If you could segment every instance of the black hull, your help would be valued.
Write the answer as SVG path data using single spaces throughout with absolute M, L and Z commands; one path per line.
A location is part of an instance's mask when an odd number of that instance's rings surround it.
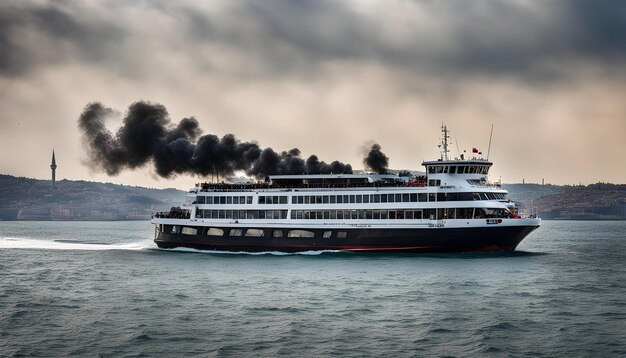
M 159 248 L 190 248 L 202 250 L 230 251 L 235 252 L 266 252 L 270 251 L 287 252 L 295 252 L 327 250 L 382 252 L 512 252 L 524 238 L 539 226 L 503 226 L 501 227 L 465 228 L 394 229 L 341 229 L 347 233 L 346 238 L 337 238 L 334 233 L 331 238 L 323 238 L 323 232 L 329 229 L 306 230 L 315 231 L 315 237 L 308 238 L 272 237 L 272 229 L 264 229 L 264 237 L 241 237 L 192 235 L 166 233 L 159 232 L 155 242 Z M 227 233 L 229 228 L 224 228 Z

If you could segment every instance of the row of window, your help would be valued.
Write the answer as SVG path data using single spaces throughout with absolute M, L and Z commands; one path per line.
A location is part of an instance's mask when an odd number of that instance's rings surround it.
M 286 196 L 259 196 L 258 199 L 258 203 L 261 204 L 287 204 L 288 202 L 288 197 Z
M 506 196 L 504 193 L 490 193 L 485 192 L 479 193 L 473 193 L 468 192 L 464 193 L 409 193 L 357 195 L 338 195 L 292 196 L 292 204 L 331 204 L 354 203 L 358 204 L 363 203 L 383 203 L 406 202 L 425 202 L 448 201 L 462 201 L 485 200 L 504 200 Z
M 488 174 L 489 166 L 459 166 L 437 165 L 428 166 L 428 174 L 438 174 L 442 173 L 447 174 Z
M 437 193 L 437 201 L 461 201 L 484 200 L 506 200 L 506 193 L 501 193 L 481 192 L 479 193 L 475 192 L 471 193 Z
M 504 200 L 506 196 L 504 193 L 479 192 L 467 192 L 463 193 L 405 193 L 383 194 L 347 195 L 302 195 L 292 196 L 291 204 L 345 204 L 378 203 L 413 202 L 460 201 L 487 200 Z M 201 204 L 253 204 L 253 196 L 197 196 L 196 203 Z M 258 201 L 259 204 L 288 204 L 288 196 L 259 196 Z
M 287 210 L 201 210 L 196 210 L 196 218 L 226 219 L 233 219 L 237 220 L 242 219 L 287 219 Z
M 492 208 L 494 209 L 474 208 L 442 208 L 438 209 L 363 209 L 341 210 L 291 210 L 291 219 L 317 220 L 353 220 L 386 219 L 394 220 L 399 219 L 462 219 L 495 218 L 510 217 L 510 213 L 507 209 Z M 272 220 L 287 219 L 287 210 L 198 210 L 196 217 L 210 219 L 231 219 L 235 220 L 244 219 L 267 219 Z
M 196 196 L 196 203 L 199 204 L 253 204 L 253 196 L 204 196 L 198 195 L 200 196 Z
M 178 234 L 193 235 L 218 236 L 224 236 L 239 237 L 243 236 L 250 237 L 263 237 L 266 235 L 265 230 L 253 228 L 245 229 L 238 228 L 228 229 L 217 228 L 211 227 L 207 228 L 182 226 L 176 225 L 163 225 L 159 228 L 161 232 Z M 307 230 L 296 229 L 292 230 L 274 229 L 271 232 L 271 236 L 277 238 L 287 237 L 290 238 L 312 238 L 316 236 L 315 232 Z M 334 233 L 336 238 L 347 238 L 347 231 L 340 231 L 334 232 L 329 230 L 321 233 L 321 238 L 332 238 Z M 270 229 L 267 230 L 269 233 Z
M 383 194 L 349 195 L 301 195 L 292 197 L 292 204 L 331 204 L 376 203 L 399 202 L 410 202 L 427 201 L 427 193 L 399 193 L 395 194 Z M 435 193 L 431 193 L 432 199 L 434 202 Z
M 318 220 L 352 220 L 387 219 L 391 220 L 414 219 L 459 219 L 502 218 L 507 218 L 512 216 L 508 210 L 499 208 L 448 208 L 444 209 L 419 209 L 415 210 L 395 209 L 390 210 L 374 209 L 342 210 L 291 210 L 291 219 Z
M 409 210 L 383 210 L 375 209 L 371 210 L 365 209 L 361 209 L 357 210 L 291 210 L 291 219 L 318 220 L 331 220 L 384 219 L 422 219 L 423 217 L 428 218 L 432 215 L 436 215 L 435 209 Z

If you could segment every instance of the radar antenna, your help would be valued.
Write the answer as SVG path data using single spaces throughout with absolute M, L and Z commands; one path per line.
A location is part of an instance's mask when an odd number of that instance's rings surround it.
M 448 159 L 448 154 L 450 151 L 448 148 L 448 141 L 450 138 L 449 131 L 446 126 L 442 124 L 442 131 L 443 135 L 442 136 L 441 153 L 441 159 L 447 161 Z

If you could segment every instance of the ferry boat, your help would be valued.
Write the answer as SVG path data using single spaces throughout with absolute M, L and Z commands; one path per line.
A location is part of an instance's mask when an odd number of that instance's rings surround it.
M 514 202 L 507 199 L 507 192 L 498 185 L 488 183 L 488 173 L 493 163 L 474 152 L 466 159 L 462 153 L 455 159 L 448 158 L 449 131 L 442 125 L 441 157 L 437 160 L 422 162 L 426 170 L 425 175 L 369 174 L 272 175 L 267 182 L 242 184 L 214 183 L 197 184 L 188 194 L 188 203 L 167 212 L 155 213 L 151 221 L 155 226 L 155 242 L 159 248 L 189 248 L 205 250 L 248 252 L 295 252 L 329 250 L 384 252 L 512 252 L 525 237 L 540 226 L 542 220 L 535 215 L 520 215 Z

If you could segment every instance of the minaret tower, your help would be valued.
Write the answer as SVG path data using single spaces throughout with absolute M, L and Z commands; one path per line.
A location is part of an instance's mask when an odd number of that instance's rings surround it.
M 52 189 L 55 189 L 55 171 L 57 167 L 56 163 L 54 150 L 53 149 L 51 165 L 50 166 L 52 174 Z

